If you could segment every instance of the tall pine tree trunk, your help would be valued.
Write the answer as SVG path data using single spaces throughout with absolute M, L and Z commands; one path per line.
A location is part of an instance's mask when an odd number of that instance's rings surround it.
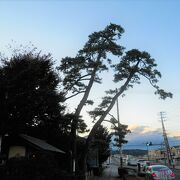
M 85 172 L 86 169 L 86 161 L 89 148 L 91 141 L 96 132 L 96 131 L 101 124 L 104 120 L 105 118 L 111 110 L 113 107 L 117 99 L 126 89 L 128 85 L 131 80 L 131 79 L 134 74 L 134 72 L 132 71 L 124 84 L 120 89 L 120 91 L 116 93 L 117 94 L 113 97 L 111 102 L 108 108 L 107 109 L 95 124 L 91 130 L 89 134 L 87 139 L 86 140 L 86 144 L 84 148 L 82 155 L 81 153 L 81 158 L 80 158 L 82 162 L 85 162 L 84 165 L 84 167 L 82 167 L 82 171 L 85 177 L 86 170 Z

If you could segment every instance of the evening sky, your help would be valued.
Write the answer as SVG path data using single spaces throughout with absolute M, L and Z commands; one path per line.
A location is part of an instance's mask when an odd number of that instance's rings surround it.
M 128 50 L 135 48 L 147 51 L 157 60 L 158 68 L 162 74 L 162 78 L 160 82 L 161 87 L 174 94 L 173 99 L 169 99 L 165 101 L 160 100 L 153 94 L 153 90 L 146 80 L 142 80 L 141 85 L 137 85 L 132 89 L 127 92 L 125 98 L 119 98 L 120 116 L 120 122 L 127 124 L 134 128 L 138 126 L 143 126 L 148 131 L 161 127 L 158 114 L 161 111 L 165 111 L 167 121 L 165 125 L 168 131 L 172 135 L 180 135 L 180 93 L 180 82 L 179 84 L 180 73 L 180 1 L 176 0 L 154 0 L 150 1 L 142 0 L 99 0 L 95 1 L 85 0 L 67 0 L 62 1 L 58 0 L 30 1 L 22 1 L 24 0 L 14 1 L 11 0 L 7 1 L 0 1 L 0 46 L 1 52 L 7 53 L 7 45 L 12 43 L 12 40 L 19 44 L 27 44 L 31 41 L 38 49 L 44 52 L 50 52 L 59 65 L 60 59 L 67 56 L 75 56 L 78 50 L 82 48 L 88 37 L 92 32 L 101 30 L 110 23 L 120 24 L 125 30 L 120 43 Z M 105 78 L 102 85 L 96 85 L 91 93 L 92 99 L 99 103 L 104 91 L 105 90 L 118 86 L 111 83 L 111 71 L 102 74 Z M 79 97 L 73 100 L 68 102 L 70 110 L 74 110 L 78 102 Z M 91 119 L 87 116 L 86 111 L 92 108 L 88 107 L 82 111 L 86 121 L 90 125 Z M 112 112 L 116 117 L 116 107 Z

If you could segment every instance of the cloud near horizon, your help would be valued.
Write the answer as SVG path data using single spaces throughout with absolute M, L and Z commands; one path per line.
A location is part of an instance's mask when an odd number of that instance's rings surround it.
M 135 124 L 131 124 L 133 125 L 129 125 L 129 130 L 130 128 L 131 132 L 128 136 L 147 136 L 156 135 L 154 134 L 162 136 L 162 129 L 160 128 L 152 128 L 148 126 L 142 126 Z M 168 135 L 170 137 L 174 137 L 172 138 L 180 139 L 180 132 L 176 131 L 170 132 L 169 130 Z

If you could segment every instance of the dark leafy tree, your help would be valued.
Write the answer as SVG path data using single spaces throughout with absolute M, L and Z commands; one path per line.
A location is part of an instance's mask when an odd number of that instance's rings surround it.
M 114 141 L 115 143 L 112 145 L 117 147 L 120 148 L 121 148 L 123 144 L 127 143 L 128 142 L 125 138 L 126 135 L 131 132 L 128 128 L 128 125 L 122 124 L 116 119 L 113 115 L 109 114 L 110 118 L 110 120 L 103 120 L 108 122 L 111 123 L 111 131 L 112 129 L 111 134 L 113 136 L 115 136 Z
M 130 130 L 129 130 L 127 125 L 121 124 L 117 125 L 119 126 L 114 126 L 113 124 L 112 129 L 115 131 L 111 134 L 115 136 L 115 140 L 114 138 L 115 143 L 113 145 L 119 148 L 121 148 L 123 144 L 126 144 L 128 142 L 125 138 L 125 137 L 129 132 L 130 134 Z
M 65 134 L 70 135 L 72 122 L 74 118 L 74 114 L 73 113 L 69 114 L 68 113 L 66 114 L 62 117 L 61 124 L 59 126 L 60 130 L 61 128 L 61 133 Z M 81 115 L 78 120 L 77 128 L 77 132 L 80 133 L 84 133 L 90 131 L 87 128 L 87 126 L 84 121 L 81 117 Z
M 110 149 L 111 135 L 108 131 L 107 128 L 106 128 L 101 125 L 100 125 L 96 131 L 95 136 L 94 134 L 93 140 L 91 146 L 94 146 L 98 148 L 98 153 L 99 163 L 101 166 L 103 162 L 105 162 L 110 155 Z
M 0 121 L 1 133 L 14 132 L 27 132 L 27 129 L 34 127 L 54 127 L 58 125 L 62 114 L 64 110 L 64 106 L 61 104 L 64 100 L 63 94 L 58 91 L 58 87 L 60 80 L 57 74 L 53 68 L 53 62 L 52 58 L 50 54 L 44 55 L 32 51 L 25 53 L 13 54 L 11 58 L 5 59 L 1 57 L 0 78 Z
M 71 137 L 69 137 L 73 114 L 65 114 L 64 95 L 59 89 L 62 89 L 59 75 L 56 72 L 51 54 L 45 55 L 40 55 L 42 54 L 33 50 L 31 51 L 15 51 L 11 58 L 5 58 L 1 57 L 0 76 L 0 135 L 8 133 L 26 133 L 45 140 L 51 144 L 63 150 L 68 153 L 70 158 Z M 83 119 L 79 118 L 77 130 L 80 133 L 87 131 L 87 125 L 85 124 Z M 67 158 L 66 166 L 70 166 L 70 163 Z
M 114 141 L 115 143 L 112 145 L 117 147 L 120 148 L 121 148 L 123 144 L 127 143 L 128 142 L 125 138 L 126 135 L 131 132 L 128 128 L 128 125 L 122 124 L 111 114 L 109 112 L 108 116 L 109 114 L 110 119 L 105 118 L 103 122 L 107 122 L 111 124 L 111 136 L 115 136 Z M 99 112 L 90 111 L 89 113 L 94 119 L 94 113 L 96 114 Z M 107 102 L 109 102 L 108 100 Z M 101 112 L 100 113 L 101 115 Z M 93 137 L 92 138 L 93 140 Z

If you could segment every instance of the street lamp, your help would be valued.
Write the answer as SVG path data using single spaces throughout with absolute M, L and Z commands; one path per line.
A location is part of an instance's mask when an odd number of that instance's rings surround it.
M 152 142 L 147 142 L 146 144 L 147 148 L 147 152 L 148 160 L 149 162 L 149 146 L 152 146 Z

